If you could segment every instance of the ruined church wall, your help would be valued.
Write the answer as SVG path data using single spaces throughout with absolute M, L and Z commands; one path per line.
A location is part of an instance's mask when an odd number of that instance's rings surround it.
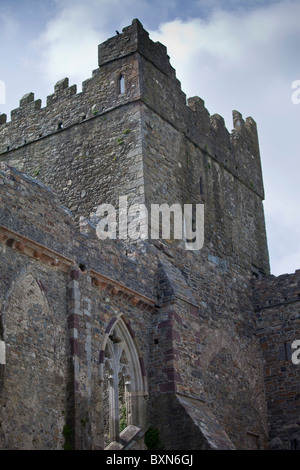
M 114 327 L 121 317 L 133 339 L 141 365 L 141 371 L 144 382 L 144 388 L 140 398 L 142 404 L 139 417 L 140 421 L 133 424 L 144 426 L 149 422 L 147 405 L 148 401 L 149 348 L 150 340 L 148 336 L 152 313 L 138 306 L 132 305 L 125 293 L 115 293 L 110 286 L 100 287 L 93 284 L 88 273 L 84 273 L 75 268 L 70 274 L 70 286 L 75 284 L 79 302 L 76 312 L 69 315 L 68 320 L 69 331 L 75 328 L 77 332 L 72 343 L 74 364 L 78 364 L 74 371 L 74 409 L 70 413 L 70 421 L 75 433 L 75 448 L 101 450 L 107 445 L 108 413 L 108 406 L 105 400 L 108 384 L 103 378 L 103 370 L 105 362 L 105 350 L 107 338 L 113 331 Z M 127 419 L 133 419 L 128 414 Z
M 243 272 L 238 272 L 215 258 L 208 260 L 204 248 L 200 254 L 172 249 L 170 245 L 164 246 L 165 256 L 180 272 L 192 297 L 186 298 L 179 292 L 158 310 L 157 320 L 153 327 L 152 357 L 156 362 L 151 369 L 150 382 L 153 388 L 153 413 L 159 409 L 162 393 L 179 393 L 198 401 L 205 407 L 213 412 L 220 425 L 228 434 L 235 448 L 266 448 L 268 431 L 261 347 L 256 335 L 256 326 L 251 293 L 244 286 L 250 286 L 250 282 Z M 164 420 L 168 421 L 168 416 L 161 411 Z M 169 418 L 171 427 L 173 418 Z M 244 409 L 248 410 L 245 415 Z
M 33 260 L 28 260 L 24 254 L 18 253 L 10 247 L 0 244 L 1 266 L 9 266 L 9 270 L 3 270 L 0 285 L 1 311 L 1 339 L 5 344 L 5 364 L 1 364 L 0 395 L 0 448 L 5 449 L 62 449 L 64 444 L 63 428 L 66 418 L 67 362 L 68 341 L 65 332 L 66 308 L 66 283 L 65 276 L 54 268 L 50 269 Z
M 285 274 L 277 277 L 271 276 L 253 281 L 254 293 L 254 303 L 257 320 L 257 331 L 263 353 L 263 359 L 270 438 L 270 448 L 277 449 L 298 449 L 300 445 L 299 413 L 300 365 L 293 362 L 292 355 L 296 352 L 296 348 L 292 348 L 293 341 L 300 340 L 300 321 L 299 314 L 300 300 L 300 274 L 299 270 L 292 274 Z
M 73 436 L 67 443 L 77 449 L 102 449 L 104 445 L 103 424 L 104 415 L 103 402 L 103 388 L 100 371 L 105 345 L 105 339 L 118 319 L 122 318 L 136 348 L 143 385 L 140 399 L 142 408 L 140 422 L 144 427 L 148 421 L 147 401 L 149 392 L 148 381 L 150 365 L 150 325 L 155 312 L 155 305 L 157 294 L 157 261 L 152 247 L 127 247 L 120 241 L 100 241 L 91 225 L 86 226 L 84 232 L 80 233 L 70 213 L 61 205 L 53 192 L 38 182 L 6 166 L 1 173 L 0 196 L 1 207 L 0 234 L 1 264 L 10 268 L 0 278 L 1 319 L 0 326 L 0 341 L 5 344 L 5 364 L 1 364 L 1 421 L 6 422 L 1 428 L 1 448 L 62 448 L 67 445 L 63 429 L 67 425 Z M 23 440 L 23 429 L 28 430 L 28 439 Z M 26 397 L 22 391 L 24 386 L 28 390 Z
M 148 422 L 147 407 L 149 363 L 149 325 L 153 314 L 146 309 L 131 304 L 127 295 L 112 293 L 111 288 L 100 288 L 91 284 L 91 277 L 78 268 L 68 274 L 60 272 L 57 267 L 50 267 L 23 254 L 10 247 L 0 244 L 1 262 L 10 266 L 9 273 L 1 279 L 1 341 L 5 341 L 5 365 L 1 364 L 0 393 L 0 418 L 1 424 L 0 445 L 1 449 L 63 449 L 66 444 L 64 433 L 65 425 L 72 431 L 72 447 L 79 449 L 104 449 L 103 420 L 104 416 L 103 385 L 100 381 L 100 364 L 103 341 L 108 328 L 121 316 L 132 336 L 140 357 L 145 384 L 144 393 L 144 423 Z

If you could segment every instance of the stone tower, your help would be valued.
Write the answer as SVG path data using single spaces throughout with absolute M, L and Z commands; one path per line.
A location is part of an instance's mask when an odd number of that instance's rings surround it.
M 272 406 L 265 388 L 265 364 L 264 333 L 268 334 L 268 322 L 263 315 L 264 328 L 257 329 L 265 287 L 263 279 L 269 279 L 269 264 L 263 207 L 264 194 L 256 124 L 252 118 L 243 119 L 239 112 L 233 111 L 233 130 L 229 134 L 220 115 L 210 116 L 201 98 L 185 98 L 164 46 L 153 42 L 137 19 L 131 25 L 99 46 L 99 67 L 77 93 L 67 78 L 58 82 L 45 107 L 30 93 L 24 96 L 8 123 L 5 115 L 0 116 L 0 149 L 2 162 L 0 219 L 1 259 L 9 269 L 0 280 L 1 306 L 0 328 L 1 364 L 0 389 L 0 447 L 7 448 L 145 449 L 144 436 L 148 429 L 155 428 L 165 449 L 245 449 L 268 448 L 268 440 L 279 435 L 267 416 Z M 204 243 L 201 249 L 187 251 L 184 239 L 98 239 L 96 232 L 98 206 L 104 204 L 118 206 L 120 197 L 126 196 L 129 204 L 144 204 L 150 214 L 153 204 L 201 205 L 204 209 Z M 282 442 L 291 440 L 282 432 Z

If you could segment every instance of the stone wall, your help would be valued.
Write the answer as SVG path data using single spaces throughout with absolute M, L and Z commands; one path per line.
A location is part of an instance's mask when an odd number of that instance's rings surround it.
M 0 447 L 11 449 L 59 449 L 63 447 L 63 438 L 62 429 L 65 422 L 66 399 L 65 394 L 67 375 L 66 351 L 67 343 L 65 334 L 64 313 L 66 309 L 64 290 L 65 279 L 61 273 L 51 272 L 37 266 L 35 262 L 25 264 L 22 255 L 13 253 L 11 249 L 1 245 L 1 261 L 10 266 L 9 272 L 1 276 L 1 321 L 4 332 L 2 337 L 6 346 L 6 366 L 2 365 L 3 371 L 1 383 L 1 415 Z
M 185 261 L 185 274 L 175 266 L 181 261 L 176 249 L 166 248 L 160 241 L 157 245 L 142 243 L 140 247 L 126 247 L 122 241 L 98 241 L 91 227 L 80 235 L 69 212 L 58 204 L 56 196 L 44 186 L 8 167 L 1 175 L 2 203 L 2 261 L 13 267 L 2 289 L 2 298 L 7 298 L 15 277 L 24 293 L 23 278 L 19 279 L 19 272 L 24 272 L 26 282 L 33 285 L 30 301 L 40 313 L 31 312 L 30 323 L 39 339 L 46 334 L 43 313 L 47 308 L 58 316 L 55 324 L 61 325 L 61 333 L 54 328 L 64 346 L 59 353 L 61 364 L 49 359 L 51 372 L 58 384 L 61 401 L 61 406 L 55 419 L 56 428 L 48 432 L 48 441 L 39 440 L 21 444 L 28 448 L 53 447 L 54 431 L 58 448 L 65 445 L 63 430 L 66 425 L 74 431 L 71 445 L 77 448 L 103 448 L 104 444 L 101 424 L 103 416 L 101 384 L 99 372 L 104 350 L 103 340 L 119 317 L 123 318 L 134 340 L 141 363 L 141 373 L 144 378 L 145 405 L 149 400 L 149 407 L 145 408 L 144 423 L 153 422 L 161 429 L 163 422 L 168 421 L 167 429 L 174 429 L 174 423 L 167 406 L 163 411 L 160 406 L 166 394 L 172 401 L 175 392 L 197 403 L 202 415 L 214 425 L 207 435 L 195 424 L 199 434 L 192 444 L 187 436 L 185 445 L 209 447 L 207 439 L 218 446 L 218 435 L 225 432 L 223 445 L 235 448 L 248 445 L 245 439 L 248 433 L 254 433 L 264 443 L 264 431 L 260 423 L 264 418 L 260 370 L 253 366 L 259 359 L 259 352 L 253 339 L 247 345 L 245 329 L 249 340 L 252 328 L 242 309 L 239 313 L 239 319 L 233 315 L 234 299 L 230 311 L 222 310 L 215 319 L 214 304 L 220 304 L 215 295 L 199 296 L 197 285 L 190 277 L 187 284 L 188 260 L 192 266 L 195 254 L 190 252 Z M 244 392 L 241 411 L 245 402 L 251 404 L 253 393 L 256 398 L 255 410 L 246 422 L 226 420 L 217 408 L 226 405 L 227 394 L 222 393 L 224 384 L 214 371 L 215 358 L 225 348 L 235 359 L 222 365 L 219 375 L 223 377 L 238 365 L 239 374 L 246 377 L 249 392 Z M 6 361 L 2 386 L 2 399 L 7 413 L 12 407 L 6 397 L 11 394 L 10 380 L 6 380 L 10 373 L 14 380 L 20 381 L 18 366 L 12 367 L 10 337 L 23 338 L 22 328 L 8 322 L 4 307 L 1 318 L 2 338 L 6 345 Z M 13 433 L 4 427 L 3 448 L 20 446 Z M 176 398 L 182 420 L 189 422 L 196 418 L 190 415 L 191 404 L 185 406 Z M 240 392 L 232 379 L 226 385 L 234 403 Z M 174 444 L 169 433 L 162 429 L 163 444 L 169 449 Z M 45 404 L 45 390 L 34 381 L 41 405 Z M 211 261 L 212 277 L 219 286 L 220 280 L 216 274 L 220 267 Z M 228 320 L 235 326 L 235 333 L 228 336 Z M 46 305 L 41 299 L 43 292 L 49 293 Z M 61 378 L 60 383 L 55 374 L 56 366 Z M 21 302 L 19 317 L 24 315 Z M 243 343 L 247 353 L 240 351 Z M 157 423 L 157 406 L 160 411 Z M 220 275 L 227 276 L 221 268 Z M 22 345 L 17 342 L 17 351 Z M 49 378 L 44 386 L 49 386 Z
M 253 281 L 254 285 L 254 299 L 257 319 L 258 331 L 264 358 L 264 368 L 266 395 L 267 399 L 270 440 L 271 448 L 280 449 L 299 449 L 300 445 L 299 415 L 300 365 L 292 361 L 292 354 L 296 351 L 292 347 L 293 342 L 300 339 L 300 319 L 299 315 L 300 299 L 300 270 L 292 274 L 281 275 L 277 277 L 273 276 Z
M 245 291 L 245 283 L 250 286 L 244 275 L 238 275 L 202 258 L 199 264 L 201 268 L 196 269 L 195 254 L 190 252 L 192 260 L 185 259 L 180 271 L 166 259 L 161 260 L 163 276 L 160 281 L 162 296 L 157 320 L 153 325 L 152 359 L 155 361 L 150 369 L 149 384 L 153 387 L 151 396 L 153 416 L 157 426 L 161 428 L 161 418 L 164 423 L 169 420 L 169 427 L 173 427 L 173 416 L 160 407 L 163 393 L 168 393 L 171 401 L 174 393 L 179 393 L 197 403 L 206 415 L 212 413 L 216 422 L 215 427 L 208 432 L 210 440 L 217 443 L 218 429 L 222 429 L 226 434 L 226 444 L 238 449 L 249 448 L 255 444 L 256 448 L 266 448 L 268 431 L 264 390 L 264 379 L 260 346 L 256 336 L 256 325 L 252 310 L 251 293 Z M 155 413 L 156 408 L 160 410 L 159 418 Z M 183 276 L 182 271 L 191 276 Z
M 5 347 L 4 359 L 1 365 L 1 449 L 58 449 L 66 446 L 64 431 L 68 428 L 72 434 L 68 438 L 67 445 L 77 449 L 103 448 L 103 430 L 101 424 L 103 417 L 102 397 L 99 370 L 105 333 L 121 316 L 136 347 L 143 387 L 140 401 L 147 400 L 148 391 L 149 347 L 148 331 L 156 300 L 157 263 L 151 254 L 131 250 L 129 258 L 121 242 L 101 243 L 93 232 L 80 235 L 74 221 L 64 207 L 59 205 L 53 193 L 42 185 L 8 167 L 1 175 L 1 263 L 10 267 L 8 271 L 2 271 L 0 288 L 1 296 L 0 338 Z M 141 427 L 147 424 L 146 408 L 138 423 Z M 136 274 L 145 271 L 142 277 Z
M 268 276 L 269 264 L 263 207 L 264 194 L 256 125 L 252 118 L 243 119 L 239 112 L 233 111 L 233 131 L 229 134 L 220 115 L 210 116 L 202 99 L 195 97 L 186 100 L 163 45 L 153 42 L 137 19 L 121 33 L 99 46 L 99 67 L 84 84 L 81 94 L 64 79 L 58 82 L 45 107 L 31 93 L 22 98 L 19 109 L 12 111 L 10 123 L 0 116 L 0 149 L 3 165 L 0 174 L 0 236 L 1 262 L 8 267 L 0 276 L 0 373 L 0 444 L 2 448 L 49 448 L 104 449 L 107 434 L 112 433 L 111 448 L 119 448 L 117 400 L 119 372 L 125 379 L 128 428 L 124 434 L 140 436 L 136 447 L 144 448 L 142 437 L 150 423 L 159 430 L 163 446 L 167 449 L 262 449 L 267 447 L 268 433 L 285 445 L 298 439 L 298 426 L 295 422 L 297 397 L 298 369 L 285 363 L 279 371 L 276 356 L 280 343 L 286 355 L 291 333 L 297 333 L 298 277 L 273 278 Z M 101 240 L 96 236 L 97 205 L 110 202 L 118 209 L 118 196 L 128 196 L 128 202 L 143 202 L 150 211 L 152 203 L 204 204 L 204 245 L 200 251 L 186 250 L 185 240 Z M 287 323 L 272 336 L 274 328 L 270 314 L 278 322 L 283 314 Z M 278 298 L 287 288 L 289 292 L 284 301 Z M 126 85 L 124 91 L 120 87 L 121 77 Z M 274 390 L 283 396 L 275 399 Z M 20 384 L 27 389 L 23 396 Z M 258 278 L 252 287 L 253 275 Z M 29 434 L 23 441 L 22 432 Z

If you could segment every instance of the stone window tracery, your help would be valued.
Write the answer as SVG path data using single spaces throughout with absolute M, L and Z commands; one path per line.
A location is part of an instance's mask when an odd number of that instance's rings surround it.
M 139 359 L 135 345 L 131 336 L 123 320 L 119 319 L 107 336 L 105 345 L 103 362 L 100 368 L 100 375 L 103 385 L 102 395 L 103 397 L 103 417 L 104 439 L 104 447 L 114 441 L 118 442 L 120 438 L 120 432 L 127 426 L 131 424 L 142 427 L 144 419 L 144 382 L 141 372 Z

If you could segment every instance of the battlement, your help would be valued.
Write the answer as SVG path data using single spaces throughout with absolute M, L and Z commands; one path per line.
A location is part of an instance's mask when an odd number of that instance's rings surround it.
M 282 305 L 288 305 L 289 303 L 300 302 L 300 270 L 296 270 L 295 273 L 289 274 L 284 274 L 276 277 L 272 275 L 259 279 L 254 280 L 253 283 L 255 288 L 254 293 L 254 304 L 257 311 L 266 309 L 277 308 Z
M 98 46 L 99 68 L 93 71 L 92 77 L 82 83 L 82 92 L 78 93 L 76 85 L 69 85 L 69 78 L 64 78 L 55 84 L 53 94 L 47 97 L 46 107 L 41 107 L 41 99 L 35 99 L 32 91 L 21 98 L 19 107 L 11 111 L 11 122 L 7 122 L 7 115 L 0 115 L 0 154 L 5 160 L 8 153 L 36 141 L 105 114 L 118 107 L 140 100 L 167 120 L 195 144 L 254 190 L 263 198 L 264 194 L 262 181 L 256 124 L 252 118 L 243 119 L 239 111 L 233 111 L 233 130 L 231 134 L 225 127 L 224 119 L 216 114 L 210 116 L 202 99 L 198 97 L 186 98 L 172 66 L 165 46 L 158 42 L 153 42 L 139 21 L 135 19 L 130 26 L 123 29 L 122 33 L 114 36 Z M 124 90 L 120 90 L 120 79 L 124 79 Z M 137 54 L 141 57 L 136 60 Z
M 159 42 L 154 42 L 149 38 L 149 34 L 143 27 L 141 23 L 138 19 L 134 19 L 131 25 L 123 28 L 122 33 L 110 38 L 106 41 L 98 46 L 98 63 L 99 67 L 112 61 L 121 59 L 129 55 L 137 52 L 142 55 L 162 71 L 162 72 L 175 78 L 175 69 L 171 66 L 169 57 L 167 54 L 167 48 Z
M 233 130 L 229 132 L 221 115 L 208 113 L 203 99 L 197 96 L 187 98 L 170 62 L 166 47 L 152 41 L 138 20 L 134 21 L 120 33 L 99 45 L 99 68 L 94 70 L 91 77 L 83 82 L 81 93 L 66 77 L 56 83 L 52 94 L 47 97 L 46 106 L 30 92 L 21 98 L 18 108 L 11 112 L 11 121 L 6 123 L 6 116 L 0 117 L 0 160 L 40 180 L 55 191 L 64 205 L 71 211 L 78 222 L 81 216 L 87 218 L 101 202 L 118 205 L 119 197 L 126 194 L 131 202 L 149 203 L 164 202 L 207 202 L 206 237 L 214 247 L 214 256 L 222 257 L 234 253 L 237 262 L 248 270 L 253 262 L 264 272 L 269 272 L 263 212 L 260 203 L 264 196 L 258 141 L 255 121 L 249 117 L 244 120 L 239 111 L 233 111 Z M 243 221 L 238 231 L 248 238 L 250 249 L 245 251 L 234 231 L 233 222 L 238 214 Z
M 0 115 L 0 153 L 5 153 L 14 150 L 64 129 L 91 118 L 97 117 L 107 109 L 107 103 L 103 97 L 103 93 L 99 87 L 99 83 L 97 71 L 95 71 L 92 78 L 85 80 L 82 85 L 82 92 L 77 93 L 77 86 L 73 85 L 69 86 L 69 79 L 65 78 L 58 81 L 54 87 L 54 93 L 48 96 L 46 106 L 42 108 L 40 99 L 35 100 L 34 93 L 30 92 L 21 98 L 19 107 L 11 111 L 11 121 L 7 122 L 6 115 Z
M 123 28 L 123 33 L 109 39 L 99 46 L 99 69 L 94 70 L 91 78 L 86 79 L 82 84 L 82 92 L 77 93 L 77 85 L 70 85 L 67 77 L 60 80 L 54 85 L 54 93 L 46 98 L 46 107 L 41 107 L 42 103 L 40 99 L 34 99 L 34 92 L 29 92 L 20 99 L 19 107 L 11 111 L 11 122 L 7 122 L 7 114 L 0 115 L 0 135 L 1 139 L 0 146 L 0 153 L 14 149 L 25 143 L 50 134 L 56 131 L 74 124 L 78 124 L 83 120 L 98 115 L 119 104 L 141 96 L 133 94 L 133 88 L 139 88 L 137 82 L 126 84 L 126 89 L 123 95 L 118 88 L 119 73 L 114 78 L 112 93 L 108 88 L 107 77 L 103 70 L 103 66 L 137 52 L 144 55 L 158 67 L 176 79 L 175 72 L 169 61 L 165 46 L 159 43 L 155 43 L 149 39 L 149 33 L 144 30 L 140 22 L 136 18 L 129 27 Z M 23 131 L 23 140 L 14 138 L 15 127 Z M 28 131 L 35 127 L 34 134 Z M 113 72 L 109 68 L 109 73 Z

